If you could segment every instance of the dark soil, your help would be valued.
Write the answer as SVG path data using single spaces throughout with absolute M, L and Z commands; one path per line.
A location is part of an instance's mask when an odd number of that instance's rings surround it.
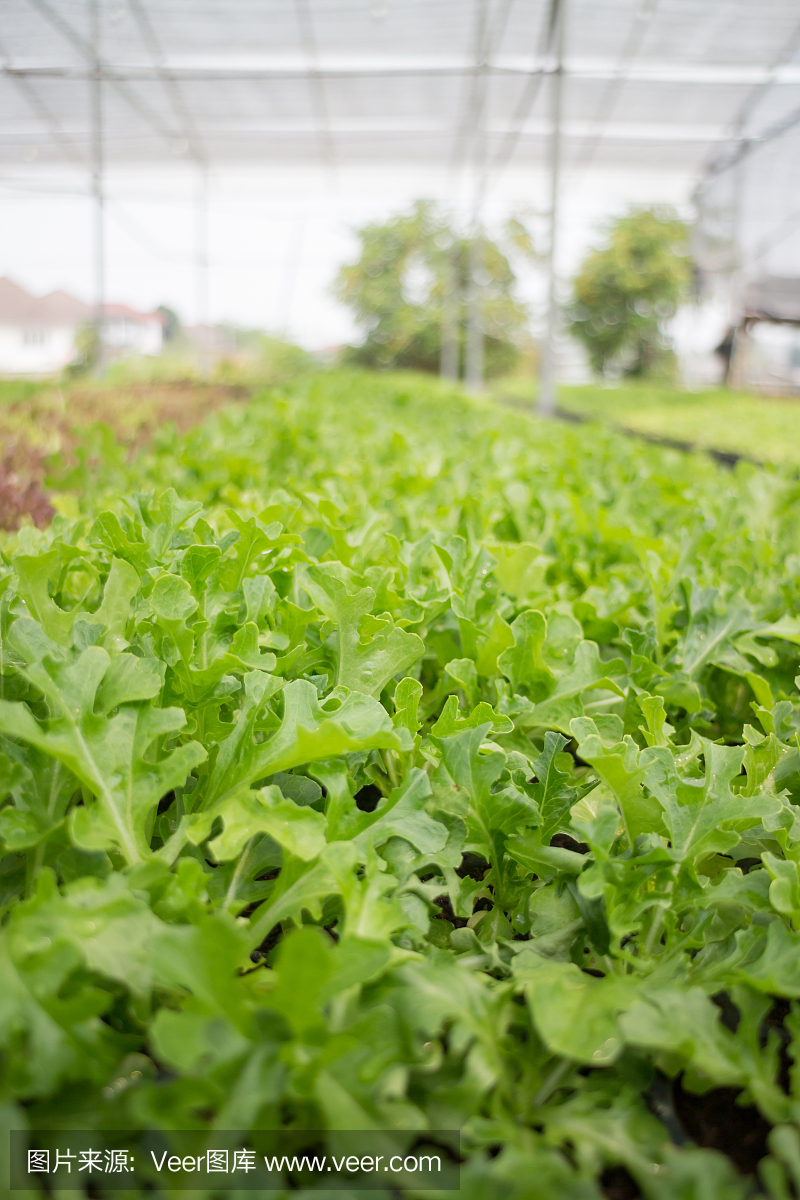
M 461 863 L 456 870 L 456 874 L 462 878 L 470 877 L 477 881 L 482 881 L 488 870 L 490 864 L 482 857 L 472 852 L 464 852 Z
M 570 850 L 576 853 L 585 854 L 589 852 L 589 847 L 587 843 L 579 842 L 566 833 L 556 833 L 552 838 L 550 844 L 555 847 Z
M 614 1166 L 605 1169 L 600 1178 L 600 1187 L 602 1194 L 610 1200 L 637 1200 L 642 1194 L 637 1183 L 623 1166 Z
M 283 933 L 281 925 L 277 924 L 268 934 L 259 946 L 250 955 L 251 961 L 258 963 L 267 960 L 270 953 L 278 944 L 281 939 Z
M 453 924 L 455 928 L 461 928 L 466 926 L 468 922 L 466 918 L 460 918 L 454 913 L 448 894 L 442 894 L 434 899 L 434 902 L 439 908 L 443 918 Z
M 382 793 L 376 785 L 368 784 L 361 788 L 356 794 L 354 799 L 357 807 L 359 810 L 370 813 L 374 811 L 382 797 Z
M 739 1172 L 746 1175 L 755 1175 L 757 1163 L 768 1153 L 767 1138 L 771 1127 L 754 1106 L 743 1106 L 736 1103 L 742 1089 L 727 1087 L 713 1089 L 699 1096 L 685 1091 L 678 1079 L 673 1088 L 674 1107 L 677 1117 L 691 1139 L 697 1146 L 716 1150 L 726 1155 L 734 1164 Z
M 740 1174 L 755 1177 L 758 1162 L 768 1153 L 767 1138 L 771 1127 L 754 1106 L 736 1104 L 741 1088 L 715 1088 L 700 1096 L 684 1090 L 679 1078 L 671 1084 L 661 1075 L 658 1081 L 657 1096 L 648 1095 L 649 1106 L 665 1125 L 672 1141 L 678 1145 L 692 1145 L 720 1152 L 730 1159 Z M 640 1200 L 643 1194 L 637 1183 L 624 1166 L 615 1165 L 605 1169 L 600 1178 L 600 1190 L 607 1200 Z
M 758 1164 L 768 1153 L 767 1141 L 771 1126 L 755 1106 L 738 1104 L 743 1089 L 728 1087 L 713 1088 L 701 1095 L 684 1089 L 680 1076 L 674 1082 L 658 1072 L 646 1094 L 647 1107 L 663 1124 L 670 1140 L 676 1146 L 692 1145 L 716 1151 L 726 1156 L 740 1174 L 752 1178 L 756 1177 Z M 781 1041 L 780 1053 L 779 1082 L 786 1092 L 789 1086 L 788 1034 L 783 1023 L 791 1008 L 788 1001 L 776 998 L 761 1027 L 761 1045 L 766 1045 L 769 1032 L 776 1031 Z M 637 1200 L 642 1194 L 636 1182 L 624 1167 L 616 1165 L 605 1170 L 600 1181 L 602 1194 L 610 1200 Z M 726 993 L 718 993 L 713 999 L 721 1011 L 722 1023 L 734 1032 L 740 1020 L 739 1012 Z

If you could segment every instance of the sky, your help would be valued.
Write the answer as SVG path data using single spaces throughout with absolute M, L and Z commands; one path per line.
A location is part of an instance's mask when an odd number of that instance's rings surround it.
M 428 168 L 369 166 L 339 168 L 334 177 L 327 168 L 280 165 L 217 168 L 210 174 L 208 213 L 209 272 L 208 309 L 211 319 L 284 335 L 315 351 L 358 338 L 350 313 L 335 300 L 331 289 L 339 266 L 357 256 L 355 230 L 364 223 L 389 217 L 421 198 L 438 199 L 466 218 L 465 198 L 453 195 L 443 173 Z M 108 171 L 107 298 L 147 311 L 162 303 L 176 310 L 184 323 L 195 323 L 200 313 L 194 256 L 197 183 L 187 167 L 145 167 Z M 0 272 L 38 295 L 61 287 L 89 302 L 93 300 L 92 251 L 93 208 L 85 176 L 30 164 L 0 172 Z M 589 168 L 564 178 L 558 261 L 564 288 L 604 221 L 635 205 L 674 204 L 687 216 L 694 179 L 688 172 Z M 507 170 L 489 189 L 485 215 L 490 227 L 514 211 L 530 211 L 539 250 L 546 249 L 547 178 L 543 170 Z M 542 269 L 534 266 L 520 273 L 519 294 L 531 304 L 534 318 L 542 303 Z

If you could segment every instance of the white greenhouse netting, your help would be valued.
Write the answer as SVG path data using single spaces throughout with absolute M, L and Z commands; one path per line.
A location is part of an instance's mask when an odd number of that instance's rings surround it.
M 195 208 L 198 314 L 204 311 L 205 218 L 208 173 L 243 166 L 299 168 L 315 165 L 336 173 L 353 167 L 378 172 L 405 164 L 438 170 L 464 209 L 476 208 L 505 171 L 550 170 L 557 144 L 561 187 L 554 192 L 554 212 L 563 188 L 588 189 L 596 171 L 689 172 L 698 182 L 696 255 L 702 274 L 698 290 L 706 316 L 691 323 L 700 358 L 742 322 L 758 286 L 763 301 L 771 277 L 800 277 L 800 178 L 800 8 L 792 0 L 518 0 L 4 0 L 0 40 L 0 184 L 13 188 L 17 174 L 65 170 L 81 176 L 97 202 L 94 304 L 104 300 L 104 180 L 108 170 L 182 164 L 196 175 Z M 554 100 L 561 80 L 559 138 L 554 137 Z M 559 59 L 557 30 L 563 20 L 563 56 Z
M 800 105 L 777 105 L 775 96 L 765 91 L 760 103 L 755 102 L 736 134 L 709 166 L 697 189 L 694 255 L 699 270 L 698 297 L 707 312 L 714 314 L 718 330 L 724 329 L 720 345 L 731 381 L 780 391 L 800 384 Z
M 37 161 L 84 161 L 92 158 L 93 80 L 102 79 L 104 151 L 108 159 L 137 162 L 191 156 L 212 160 L 378 161 L 460 159 L 477 127 L 485 134 L 487 164 L 535 162 L 546 153 L 551 112 L 546 76 L 553 66 L 547 35 L 554 5 L 548 0 L 5 0 L 0 45 L 0 155 L 4 164 L 16 164 L 36 150 Z M 591 161 L 654 166 L 686 163 L 700 170 L 733 133 L 747 138 L 800 104 L 800 72 L 795 51 L 800 14 L 793 0 L 570 0 L 566 7 L 564 125 L 565 165 Z

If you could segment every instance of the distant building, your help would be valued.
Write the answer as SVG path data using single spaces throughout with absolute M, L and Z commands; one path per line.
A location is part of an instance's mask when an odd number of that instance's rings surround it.
M 769 392 L 796 391 L 800 386 L 800 279 L 789 277 L 764 276 L 750 282 L 744 290 L 741 318 L 737 328 L 733 331 L 729 375 L 731 382 L 738 386 L 752 387 Z
M 8 278 L 0 278 L 0 375 L 17 375 L 44 376 L 60 371 L 76 358 L 76 336 L 78 329 L 91 319 L 92 311 L 90 306 L 63 291 L 56 291 L 38 299 Z
M 103 337 L 104 343 L 111 358 L 132 355 L 155 356 L 162 352 L 164 337 L 164 319 L 159 312 L 140 313 L 122 304 L 109 304 L 104 307 L 103 328 Z
M 0 375 L 42 377 L 58 373 L 75 360 L 78 354 L 78 332 L 93 320 L 94 311 L 91 306 L 63 291 L 56 291 L 42 297 L 35 297 L 8 278 L 0 278 Z M 122 304 L 108 304 L 103 310 L 103 342 L 110 359 L 132 355 L 158 355 L 163 346 L 163 321 L 160 313 L 140 313 Z
M 705 276 L 702 301 L 679 310 L 671 329 L 685 381 L 691 386 L 727 382 L 733 386 L 765 393 L 790 394 L 800 390 L 800 279 L 766 275 L 744 282 L 710 274 Z
M 233 327 L 216 324 L 198 324 L 185 327 L 185 335 L 196 352 L 212 361 L 222 358 L 230 358 L 236 355 L 238 349 L 236 333 Z

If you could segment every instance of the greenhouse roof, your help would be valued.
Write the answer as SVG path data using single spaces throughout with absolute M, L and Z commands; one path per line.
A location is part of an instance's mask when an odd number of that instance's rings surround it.
M 0 47 L 0 159 L 7 167 L 25 162 L 91 164 L 93 80 L 102 79 L 103 143 L 106 162 L 284 163 L 378 164 L 407 162 L 462 166 L 478 157 L 491 172 L 509 163 L 522 168 L 545 162 L 550 128 L 550 75 L 554 71 L 553 0 L 223 0 L 96 0 L 36 0 L 5 0 Z M 702 170 L 800 118 L 800 11 L 791 0 L 568 0 L 565 32 L 564 164 Z

